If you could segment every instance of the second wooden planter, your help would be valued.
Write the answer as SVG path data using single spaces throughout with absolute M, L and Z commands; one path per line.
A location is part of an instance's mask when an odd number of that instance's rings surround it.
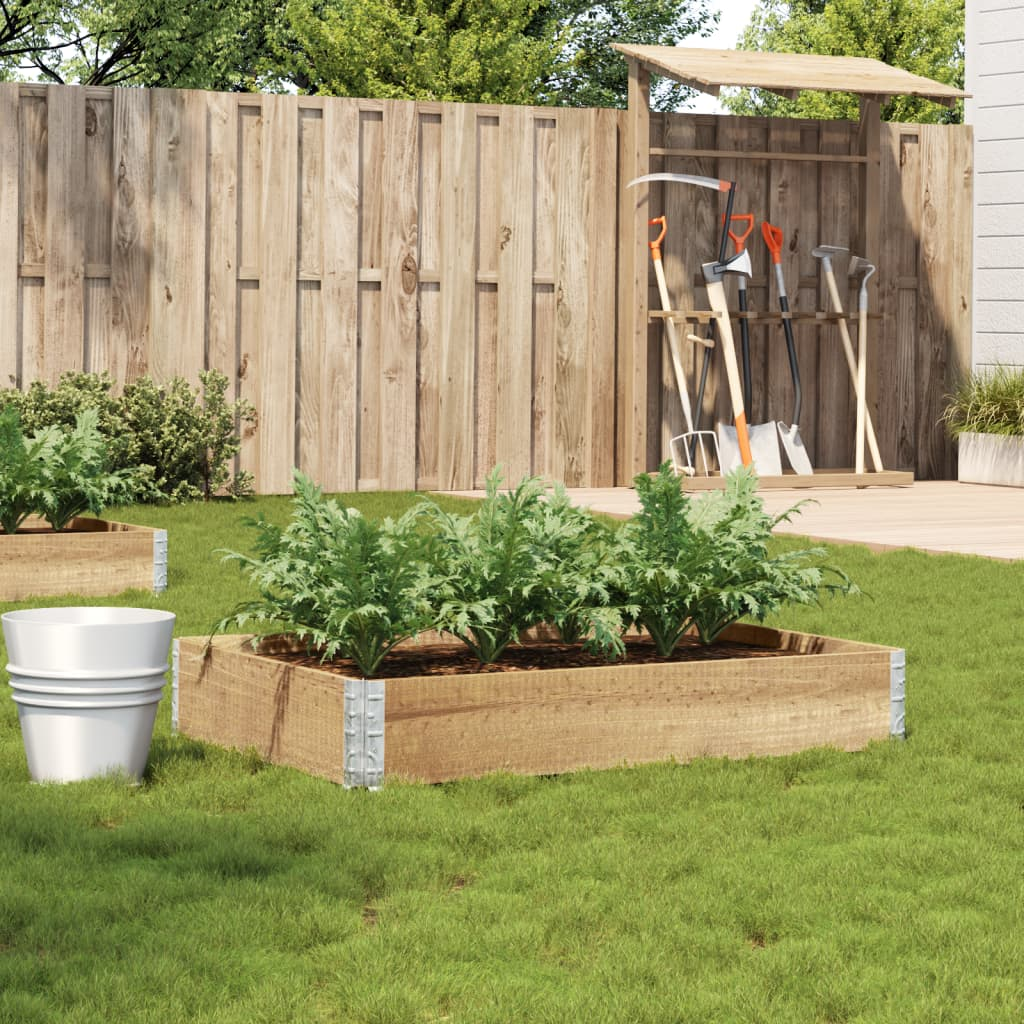
M 23 529 L 12 535 L 0 534 L 0 601 L 17 601 L 36 596 L 71 594 L 90 596 L 112 595 L 128 589 L 142 589 L 162 593 L 167 587 L 167 531 L 99 519 L 76 517 L 64 531 L 56 532 L 40 520 L 30 520 Z
M 240 749 L 255 748 L 263 758 L 352 786 L 378 787 L 386 777 L 438 782 L 496 771 L 538 774 L 706 756 L 776 755 L 824 745 L 855 751 L 873 740 L 903 735 L 905 657 L 901 649 L 738 624 L 722 638 L 773 650 L 776 656 L 481 674 L 366 680 L 344 678 L 319 668 L 288 663 L 253 652 L 249 637 L 183 638 L 175 643 L 174 726 L 190 737 Z

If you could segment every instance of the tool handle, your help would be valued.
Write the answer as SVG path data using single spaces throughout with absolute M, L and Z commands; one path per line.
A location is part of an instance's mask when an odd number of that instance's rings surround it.
M 746 229 L 737 235 L 731 228 L 728 231 L 729 237 L 733 242 L 736 247 L 737 252 L 743 252 L 746 240 L 753 231 L 754 223 L 755 218 L 753 214 L 733 214 L 731 220 L 734 222 L 738 221 L 746 224 Z
M 783 232 L 781 228 L 772 225 L 768 222 L 762 222 L 762 235 L 766 245 L 770 251 L 773 263 L 777 264 L 781 263 L 781 255 L 783 240 Z
M 661 244 L 665 237 L 667 232 L 667 222 L 666 218 L 663 214 L 662 216 L 650 219 L 648 222 L 649 227 L 661 224 L 661 229 L 656 239 L 650 240 L 648 243 L 653 260 L 661 260 Z

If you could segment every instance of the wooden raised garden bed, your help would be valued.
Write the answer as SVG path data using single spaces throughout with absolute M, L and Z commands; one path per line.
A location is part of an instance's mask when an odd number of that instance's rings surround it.
M 752 645 L 756 650 L 720 649 L 704 660 L 640 663 L 395 677 L 372 681 L 350 679 L 319 667 L 314 659 L 253 652 L 249 637 L 184 638 L 175 642 L 174 726 L 189 737 L 240 749 L 255 748 L 263 758 L 339 782 L 376 788 L 386 777 L 438 782 L 500 770 L 526 774 L 545 774 L 662 760 L 785 754 L 824 744 L 854 751 L 877 739 L 903 735 L 904 651 L 887 647 L 739 624 L 722 636 L 731 645 Z M 462 644 L 433 637 L 434 643 L 448 643 L 452 660 L 461 657 Z M 412 646 L 408 649 L 413 660 L 424 660 Z
M 0 601 L 15 601 L 38 596 L 69 594 L 92 596 L 110 595 L 133 588 L 163 592 L 167 583 L 167 531 L 99 519 L 76 517 L 64 531 L 56 532 L 41 520 L 30 519 L 15 535 L 0 534 Z

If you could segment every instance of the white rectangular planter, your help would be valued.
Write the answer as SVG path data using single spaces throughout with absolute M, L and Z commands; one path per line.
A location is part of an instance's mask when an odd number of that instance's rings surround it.
M 958 481 L 1024 487 L 1024 437 L 1016 436 L 972 433 L 961 433 L 958 438 Z

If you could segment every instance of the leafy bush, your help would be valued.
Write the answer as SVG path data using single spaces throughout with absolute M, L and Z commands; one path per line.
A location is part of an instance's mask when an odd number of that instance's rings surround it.
M 195 390 L 181 377 L 159 386 L 146 376 L 126 385 L 118 397 L 111 394 L 114 381 L 108 374 L 66 373 L 52 389 L 40 381 L 33 382 L 25 392 L 13 388 L 0 393 L 0 406 L 17 408 L 26 434 L 56 425 L 71 430 L 79 414 L 88 409 L 96 410 L 98 428 L 108 444 L 111 469 L 135 471 L 134 500 L 143 501 L 208 499 L 220 491 L 236 497 L 251 493 L 253 484 L 248 473 L 232 474 L 229 465 L 240 449 L 238 424 L 255 423 L 255 411 L 246 400 L 226 401 L 227 377 L 217 370 L 200 372 L 200 388 Z
M 822 593 L 851 593 L 856 589 L 841 571 L 811 562 L 824 556 L 822 548 L 790 552 L 772 558 L 767 549 L 773 526 L 792 517 L 799 505 L 776 517 L 767 514 L 756 492 L 757 476 L 743 468 L 729 475 L 724 491 L 710 492 L 693 501 L 683 493 L 669 463 L 664 463 L 656 476 L 640 475 L 633 481 L 643 509 L 619 531 L 618 572 L 623 603 L 634 605 L 632 621 L 649 632 L 660 655 L 668 657 L 686 632 L 694 626 L 701 643 L 712 643 L 726 627 L 746 616 L 760 621 L 787 603 L 814 603 Z
M 991 370 L 972 372 L 963 379 L 953 394 L 949 396 L 942 417 L 951 436 L 955 437 L 964 432 L 1024 436 L 1024 370 L 998 366 Z
M 487 479 L 486 496 L 472 516 L 445 513 L 433 507 L 433 521 L 439 537 L 440 566 L 444 576 L 436 627 L 461 639 L 482 663 L 494 662 L 525 631 L 544 622 L 560 627 L 564 638 L 574 641 L 585 637 L 590 648 L 621 654 L 621 617 L 616 609 L 608 607 L 607 580 L 602 569 L 598 526 L 588 514 L 573 507 L 562 489 L 552 490 L 538 478 L 526 478 L 511 490 L 500 491 L 501 475 L 496 469 Z
M 30 514 L 41 514 L 55 530 L 63 530 L 74 517 L 86 511 L 99 515 L 106 505 L 126 498 L 134 490 L 130 471 L 108 472 L 106 445 L 97 425 L 98 412 L 93 408 L 78 413 L 74 428 L 67 432 L 54 425 L 35 432 L 30 438 L 24 437 L 16 408 L 0 409 L 0 527 L 6 533 L 14 533 Z
M 238 562 L 259 591 L 259 599 L 239 606 L 215 627 L 215 631 L 251 623 L 261 628 L 260 637 L 286 630 L 320 651 L 323 661 L 340 655 L 355 662 L 365 677 L 376 676 L 382 659 L 395 645 L 432 626 L 431 538 L 417 527 L 424 511 L 422 504 L 395 520 L 372 521 L 328 498 L 308 478 L 296 471 L 294 479 L 295 496 L 291 521 L 284 530 L 262 519 L 246 521 L 257 530 L 255 557 L 226 551 L 226 559 Z
M 483 664 L 493 662 L 528 629 L 543 624 L 557 626 L 564 640 L 610 658 L 624 656 L 623 632 L 631 624 L 648 630 L 660 654 L 667 657 L 691 629 L 703 643 L 712 643 L 728 625 L 746 616 L 759 620 L 787 603 L 812 603 L 825 593 L 853 593 L 856 588 L 840 571 L 819 564 L 823 552 L 816 548 L 769 557 L 767 544 L 774 526 L 798 509 L 773 517 L 764 512 L 753 473 L 741 470 L 728 479 L 726 489 L 689 501 L 667 462 L 656 475 L 635 478 L 642 510 L 617 532 L 571 504 L 565 490 L 531 477 L 504 491 L 497 470 L 488 477 L 486 497 L 469 516 L 444 512 L 433 502 L 423 501 L 399 519 L 376 524 L 331 500 L 297 471 L 292 519 L 285 530 L 256 519 L 256 552 L 252 557 L 230 552 L 259 590 L 260 599 L 241 605 L 214 630 L 257 623 L 263 636 L 282 631 L 297 635 L 327 658 L 339 654 L 356 662 L 365 676 L 377 674 L 383 657 L 400 641 L 431 628 L 459 638 Z

